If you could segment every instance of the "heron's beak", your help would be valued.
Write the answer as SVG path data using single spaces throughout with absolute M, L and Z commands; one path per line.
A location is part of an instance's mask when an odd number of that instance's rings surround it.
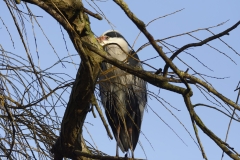
M 107 36 L 101 36 L 97 38 L 97 40 L 100 44 L 101 43 L 106 40 L 107 40 Z

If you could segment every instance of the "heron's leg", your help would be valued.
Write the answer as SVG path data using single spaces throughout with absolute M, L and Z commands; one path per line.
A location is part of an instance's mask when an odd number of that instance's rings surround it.
M 116 144 L 116 157 L 119 157 L 118 148 L 118 141 Z
M 116 157 L 119 157 L 119 151 L 118 147 L 119 141 L 120 127 L 120 125 L 118 125 L 117 130 L 117 137 L 116 150 Z
M 131 150 L 130 148 L 131 151 L 132 157 L 134 160 L 134 152 L 132 148 L 131 146 Z
M 133 146 L 132 135 L 133 137 L 132 132 L 132 127 L 130 127 L 128 128 L 129 140 L 130 141 L 129 144 L 132 156 L 133 160 L 134 159 L 134 155 Z

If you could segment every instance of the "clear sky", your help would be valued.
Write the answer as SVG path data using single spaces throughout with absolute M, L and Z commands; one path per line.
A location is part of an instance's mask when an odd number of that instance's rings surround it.
M 211 30 L 216 34 L 226 29 L 240 20 L 240 1 L 219 1 L 215 0 L 209 1 L 189 1 L 185 0 L 181 1 L 137 0 L 130 1 L 126 1 L 135 15 L 147 24 L 150 21 L 156 18 L 173 12 L 182 9 L 182 11 L 170 16 L 155 21 L 149 25 L 148 29 L 155 39 L 161 39 L 178 34 L 202 28 L 210 27 L 229 20 L 226 24 Z M 198 160 L 203 159 L 201 153 L 198 148 L 179 122 L 157 101 L 152 97 L 148 97 L 148 103 L 149 107 L 145 113 L 142 126 L 142 131 L 145 135 L 141 135 L 140 140 L 143 146 L 148 159 L 168 159 L 172 160 L 187 159 L 193 159 Z M 201 65 L 193 58 L 183 53 L 179 57 L 190 65 L 198 72 L 217 77 L 231 77 L 223 80 L 207 78 L 210 83 L 224 95 L 235 101 L 237 94 L 234 90 L 239 80 L 239 65 L 236 65 L 224 56 L 209 47 L 204 46 L 200 48 L 192 48 L 187 51 L 195 56 L 214 71 L 210 71 Z M 114 29 L 119 30 L 132 45 L 139 32 L 136 26 L 132 23 L 118 6 L 111 1 L 101 2 L 95 1 L 110 22 L 115 26 Z M 192 127 L 189 115 L 184 104 L 181 96 L 152 86 L 148 85 L 149 90 L 159 95 L 163 99 L 162 101 L 180 120 L 196 140 Z M 208 108 L 200 107 L 195 110 L 210 129 L 216 133 L 220 138 L 224 139 L 229 120 L 223 115 Z M 209 159 L 220 159 L 221 155 L 221 151 L 212 140 L 199 130 L 199 132 L 204 148 Z M 105 150 L 111 154 L 115 154 L 115 142 L 108 140 L 107 136 L 100 135 L 101 131 L 97 128 L 98 134 L 96 135 L 92 134 L 96 144 L 100 150 Z M 230 33 L 230 36 L 225 36 L 221 38 L 237 51 L 240 52 L 240 28 Z M 240 57 L 223 44 L 219 40 L 209 43 L 228 55 L 238 64 Z M 234 145 L 234 149 L 240 149 L 239 140 L 239 135 L 240 130 L 239 126 L 235 122 L 230 132 L 229 142 Z M 91 19 L 93 32 L 98 35 L 111 28 L 109 23 Z M 184 36 L 166 41 L 177 47 L 198 41 L 189 36 Z M 150 46 L 144 50 L 138 53 L 141 61 L 158 55 Z M 202 94 L 193 86 L 195 92 L 192 99 L 193 103 L 205 103 L 212 105 L 209 101 L 208 103 Z M 163 68 L 165 63 L 159 58 L 148 62 L 156 68 Z M 200 39 L 204 39 L 212 35 L 206 31 L 202 31 L 192 34 Z M 134 49 L 136 50 L 148 40 L 142 35 L 137 40 Z M 138 144 L 135 153 L 136 158 L 144 158 L 144 152 Z M 185 71 L 188 67 L 177 60 L 174 60 L 181 70 Z M 181 111 L 177 111 L 165 103 L 165 100 Z M 87 121 L 92 122 L 98 121 L 98 119 L 93 120 L 90 114 Z M 174 133 L 167 125 L 168 125 L 177 133 L 178 137 Z M 95 127 L 88 125 L 90 131 Z M 163 47 L 164 52 L 169 52 L 169 50 Z M 147 70 L 153 70 L 145 66 L 143 67 Z M 225 154 L 224 159 L 230 159 Z M 107 139 L 99 138 L 100 136 Z M 190 73 L 194 73 L 190 69 Z
M 188 133 L 189 131 L 196 142 L 196 140 L 191 123 L 190 117 L 180 95 L 148 85 L 148 89 L 162 98 L 161 103 L 151 96 L 148 97 L 148 106 L 143 119 L 140 139 L 143 149 L 138 145 L 135 151 L 135 157 L 145 159 L 144 151 L 149 160 L 161 159 L 168 160 L 177 160 L 181 159 L 188 160 L 199 160 L 203 159 L 200 151 L 197 146 Z M 129 7 L 135 14 L 139 18 L 146 24 L 150 21 L 158 17 L 163 16 L 182 9 L 182 11 L 167 17 L 159 19 L 150 24 L 147 29 L 153 35 L 155 39 L 161 39 L 178 34 L 185 33 L 194 30 L 214 26 L 223 22 L 227 21 L 225 24 L 210 30 L 216 34 L 228 28 L 240 20 L 240 0 L 225 1 L 221 0 L 201 1 L 192 1 L 186 0 L 176 1 L 170 0 L 166 1 L 154 0 L 127 0 Z M 207 46 L 188 49 L 187 51 L 196 57 L 211 69 L 210 70 L 203 66 L 195 59 L 185 53 L 181 53 L 179 57 L 197 71 L 214 77 L 230 77 L 223 79 L 216 79 L 205 77 L 220 93 L 235 101 L 238 93 L 234 91 L 240 79 L 239 72 L 239 64 L 240 56 L 219 40 L 208 43 L 228 55 L 235 63 L 222 54 Z M 94 33 L 98 36 L 107 30 L 113 28 L 119 31 L 127 39 L 130 44 L 133 44 L 139 32 L 137 28 L 127 17 L 124 13 L 112 0 L 100 1 L 89 1 L 84 1 L 85 7 L 94 12 L 94 9 L 87 4 L 89 3 L 99 12 L 98 6 L 107 18 L 101 21 L 91 18 L 91 26 Z M 84 137 L 100 150 L 110 155 L 115 155 L 115 140 L 109 139 L 101 122 L 98 116 L 95 120 L 90 112 L 87 118 L 84 131 Z M 38 18 L 39 22 L 51 41 L 56 51 L 61 58 L 69 55 L 66 51 L 58 23 L 49 16 L 43 11 L 30 5 L 36 15 L 43 16 Z M 197 107 L 196 111 L 202 119 L 205 124 L 223 140 L 225 137 L 229 119 L 222 114 L 206 107 Z M 35 23 L 35 29 L 37 37 L 40 66 L 44 69 L 52 63 L 54 58 L 57 62 L 57 57 Z M 209 138 L 199 129 L 199 134 L 207 156 L 209 160 L 220 160 L 222 152 L 214 142 Z M 0 21 L 0 43 L 7 50 L 18 54 L 26 57 L 26 55 L 21 47 L 21 43 L 16 43 L 14 50 L 4 27 Z M 228 141 L 231 147 L 240 152 L 240 136 L 239 138 L 240 127 L 239 123 L 233 122 L 229 136 Z M 240 54 L 240 28 L 238 28 L 226 36 L 222 37 L 223 40 Z M 13 38 L 16 42 L 19 40 L 6 7 L 0 9 L 0 15 L 11 31 Z M 197 40 L 189 36 L 184 36 L 170 39 L 166 41 L 172 45 L 179 47 L 189 43 L 198 42 Z M 207 100 L 195 86 L 191 86 L 194 92 L 192 99 L 193 104 L 200 103 L 205 103 L 220 108 Z M 141 60 L 145 60 L 159 55 L 150 46 L 138 53 Z M 31 23 L 26 21 L 26 26 L 32 51 L 35 55 L 35 63 L 39 63 L 38 62 L 32 36 Z M 159 57 L 155 59 L 147 62 L 156 68 L 163 68 L 165 64 Z M 60 67 L 61 71 L 68 73 L 74 78 L 76 74 L 76 70 L 74 66 L 69 64 L 66 68 Z M 135 51 L 142 45 L 149 41 L 141 34 L 134 47 Z M 200 31 L 192 34 L 202 40 L 211 35 L 208 31 Z M 70 54 L 77 54 L 65 32 L 64 32 L 68 48 Z M 184 72 L 188 67 L 175 58 L 176 65 Z M 175 116 L 181 121 L 181 125 L 166 108 L 170 109 Z M 144 66 L 144 70 L 153 71 L 150 67 Z M 65 108 L 61 108 L 58 113 L 63 114 Z M 168 48 L 162 47 L 165 52 L 169 52 Z M 0 6 L 4 5 L 4 1 L 0 1 Z M 224 160 L 230 159 L 226 154 Z M 217 103 L 214 99 L 210 98 L 213 102 Z M 188 73 L 194 73 L 190 69 Z M 78 62 L 78 58 L 73 59 Z M 57 69 L 53 71 L 59 71 L 59 67 Z M 166 103 L 171 103 L 172 107 Z M 188 132 L 183 128 L 187 128 Z M 91 136 L 87 133 L 90 132 Z

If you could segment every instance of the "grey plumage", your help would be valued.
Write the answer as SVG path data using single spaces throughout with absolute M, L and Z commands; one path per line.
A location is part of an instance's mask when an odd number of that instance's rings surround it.
M 101 66 L 102 72 L 99 77 L 100 96 L 103 104 L 108 121 L 112 129 L 115 138 L 117 142 L 117 146 L 119 146 L 123 152 L 127 152 L 130 148 L 133 157 L 133 152 L 137 144 L 139 137 L 140 130 L 143 117 L 144 109 L 147 101 L 146 88 L 146 82 L 139 78 L 115 67 L 109 63 L 103 62 Z M 115 31 L 111 30 L 106 32 L 100 37 L 98 39 L 100 43 L 108 54 L 120 61 L 124 61 L 131 66 L 135 67 L 142 68 L 142 66 L 137 55 L 133 51 L 129 49 L 127 42 L 121 34 Z

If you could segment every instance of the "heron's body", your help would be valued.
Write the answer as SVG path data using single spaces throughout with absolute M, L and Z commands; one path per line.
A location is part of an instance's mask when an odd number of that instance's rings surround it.
M 103 62 L 102 66 L 102 72 L 100 75 L 100 95 L 102 103 L 105 108 L 105 112 L 109 123 L 111 127 L 118 145 L 124 153 L 131 149 L 132 151 L 132 155 L 138 141 L 141 125 L 142 120 L 145 106 L 147 101 L 146 90 L 146 83 L 141 79 L 124 71 L 119 69 L 108 63 Z M 106 52 L 113 57 L 120 61 L 123 61 L 130 65 L 130 66 L 142 68 L 141 64 L 137 55 L 129 49 L 128 44 L 124 38 L 117 32 L 113 31 L 108 31 L 101 36 L 109 36 L 99 40 L 103 46 Z

